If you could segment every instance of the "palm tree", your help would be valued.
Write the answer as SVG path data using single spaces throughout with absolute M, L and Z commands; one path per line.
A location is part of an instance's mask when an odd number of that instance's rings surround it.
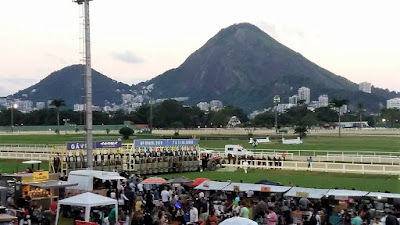
M 358 113 L 359 111 L 360 124 L 359 128 L 362 129 L 362 113 L 364 109 L 363 108 L 363 104 L 362 103 L 358 103 L 357 105 Z
M 349 100 L 347 99 L 343 99 L 339 98 L 339 99 L 334 98 L 330 103 L 331 106 L 335 108 L 338 108 L 339 112 L 338 115 L 339 113 L 339 137 L 341 137 L 341 108 L 343 105 L 347 105 L 349 102 Z
M 60 124 L 59 112 L 59 108 L 66 105 L 64 100 L 60 98 L 61 99 L 53 99 L 51 103 L 50 102 L 50 106 L 54 106 L 56 108 L 57 116 L 57 126 L 61 125 Z

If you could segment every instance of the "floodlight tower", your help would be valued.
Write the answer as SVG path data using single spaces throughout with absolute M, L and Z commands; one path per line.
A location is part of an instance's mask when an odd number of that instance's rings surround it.
M 85 40 L 85 68 L 86 66 L 85 73 L 85 104 L 86 108 L 85 112 L 86 122 L 86 131 L 87 153 L 87 169 L 93 169 L 93 134 L 92 132 L 93 128 L 92 105 L 92 85 L 91 62 L 91 58 L 90 35 L 90 31 L 89 8 L 89 0 L 71 0 L 74 2 L 80 4 L 78 5 L 84 4 L 84 26 L 85 30 L 84 34 Z

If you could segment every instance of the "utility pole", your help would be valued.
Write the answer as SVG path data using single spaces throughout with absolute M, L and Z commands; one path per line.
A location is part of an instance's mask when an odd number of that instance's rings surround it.
M 150 99 L 150 134 L 152 134 L 153 126 L 153 106 L 154 100 L 152 99 Z
M 275 130 L 277 134 L 278 132 L 278 113 L 277 108 L 280 101 L 280 97 L 279 95 L 275 95 L 273 99 L 273 101 L 275 104 Z
M 89 0 L 73 0 L 79 4 L 84 4 L 84 27 L 85 33 L 84 31 L 85 39 L 85 68 L 86 66 L 85 73 L 85 105 L 86 109 L 85 113 L 86 123 L 86 132 L 87 154 L 87 169 L 93 169 L 93 128 L 92 105 L 92 85 L 91 62 L 91 57 L 90 34 L 90 30 L 89 7 Z

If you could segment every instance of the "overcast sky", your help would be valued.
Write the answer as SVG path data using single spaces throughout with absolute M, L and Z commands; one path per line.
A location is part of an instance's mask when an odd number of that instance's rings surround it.
M 150 79 L 172 68 L 176 68 L 193 52 L 199 48 L 221 29 L 236 23 L 249 22 L 256 25 L 280 42 L 321 66 L 356 83 L 367 81 L 379 87 L 400 91 L 400 0 L 373 1 L 363 0 L 306 1 L 264 0 L 201 0 L 148 0 L 144 1 L 126 0 L 95 0 L 90 3 L 91 15 L 92 61 L 93 68 L 114 79 L 130 84 Z M 69 0 L 21 0 L 1 2 L 0 10 L 0 96 L 4 96 L 25 88 L 38 82 L 52 72 L 69 65 L 79 63 L 82 57 L 79 53 L 82 45 L 79 39 L 80 33 L 80 7 Z

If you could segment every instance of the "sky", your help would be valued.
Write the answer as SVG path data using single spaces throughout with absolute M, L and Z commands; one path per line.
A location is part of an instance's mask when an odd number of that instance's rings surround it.
M 124 0 L 95 0 L 90 2 L 91 37 L 92 45 L 92 65 L 94 69 L 116 80 L 129 84 L 133 84 L 150 79 L 170 69 L 178 67 L 191 54 L 222 29 L 236 23 L 249 22 L 260 28 L 278 41 L 326 69 L 357 83 L 367 81 L 378 87 L 400 91 L 400 15 L 400 1 L 396 0 L 373 1 L 367 0 L 249 0 L 245 1 L 241 0 L 148 0 L 144 1 Z M 80 53 L 83 47 L 82 36 L 82 8 L 70 0 L 21 0 L 2 2 L 0 9 L 0 96 L 5 96 L 35 84 L 52 72 L 73 64 L 80 63 L 83 57 Z

